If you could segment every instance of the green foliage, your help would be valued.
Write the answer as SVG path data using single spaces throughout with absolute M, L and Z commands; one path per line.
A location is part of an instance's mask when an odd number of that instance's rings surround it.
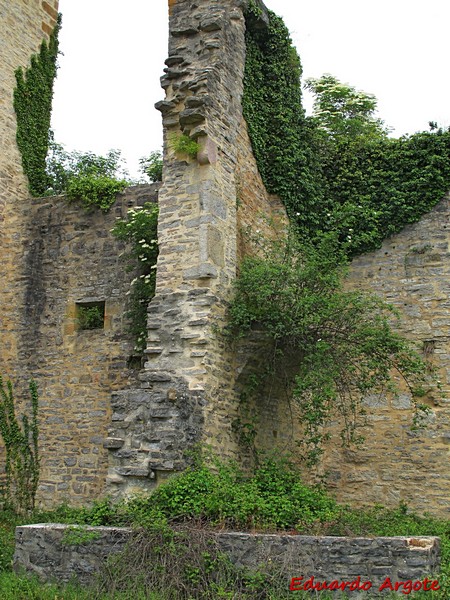
M 21 520 L 12 512 L 3 512 L 0 517 L 0 533 L 4 531 L 4 571 L 10 571 L 13 548 L 14 525 L 35 522 L 72 522 L 96 525 L 139 525 L 125 551 L 110 558 L 93 586 L 88 588 L 44 586 L 33 579 L 26 579 L 7 572 L 0 573 L 0 588 L 2 599 L 33 598 L 45 600 L 81 598 L 106 599 L 188 600 L 192 598 L 215 600 L 219 598 L 257 600 L 286 600 L 294 595 L 287 588 L 286 580 L 294 575 L 289 569 L 282 571 L 268 563 L 251 572 L 232 566 L 227 558 L 219 551 L 213 533 L 205 527 L 205 523 L 249 527 L 261 524 L 263 529 L 279 521 L 283 528 L 311 534 L 358 536 L 440 536 L 442 546 L 442 562 L 439 577 L 440 591 L 414 595 L 416 599 L 448 600 L 450 588 L 450 521 L 410 513 L 404 502 L 395 511 L 378 506 L 354 509 L 336 504 L 322 489 L 305 486 L 300 482 L 296 468 L 287 460 L 269 457 L 262 459 L 253 473 L 244 473 L 231 463 L 216 462 L 209 469 L 198 455 L 191 468 L 162 485 L 151 495 L 132 498 L 114 505 L 108 500 L 97 501 L 91 508 L 72 509 L 64 505 L 49 513 L 36 512 Z M 86 528 L 75 527 L 68 530 L 68 540 L 76 545 L 89 543 Z M 242 505 L 242 497 L 247 508 L 235 517 L 232 512 L 236 504 Z M 309 594 L 295 593 L 294 597 L 309 599 Z M 251 504 L 256 516 L 255 520 L 251 518 Z M 332 596 L 318 595 L 321 599 Z
M 82 176 L 70 180 L 67 187 L 66 193 L 69 200 L 80 200 L 86 208 L 96 207 L 100 208 L 103 212 L 108 212 L 112 205 L 115 201 L 118 193 L 122 191 L 128 186 L 128 182 L 124 180 L 119 181 L 111 178 L 95 175 L 90 175 L 86 176 Z
M 76 526 L 70 527 L 65 530 L 63 535 L 62 544 L 66 546 L 74 546 L 87 545 L 101 537 L 101 534 L 97 531 L 88 529 L 87 526 L 81 526 Z
M 99 156 L 90 152 L 66 151 L 62 145 L 55 143 L 51 138 L 50 145 L 50 150 L 47 160 L 47 170 L 49 178 L 49 186 L 46 194 L 66 194 L 69 200 L 80 200 L 86 208 L 98 207 L 104 212 L 108 211 L 116 199 L 117 194 L 127 187 L 130 183 L 121 163 L 120 150 L 110 150 L 106 156 Z
M 342 83 L 333 76 L 328 74 L 318 79 L 311 78 L 306 80 L 305 87 L 313 93 L 315 97 L 313 111 L 319 128 L 323 128 L 334 140 L 341 136 L 367 141 L 386 137 L 388 132 L 385 130 L 383 122 L 373 116 L 377 107 L 377 101 L 374 95 L 355 90 L 355 88 Z
M 77 306 L 77 322 L 79 330 L 89 330 L 94 329 L 103 328 L 104 322 L 104 308 L 97 305 L 91 306 Z
M 98 592 L 92 589 L 73 584 L 62 585 L 55 583 L 43 583 L 36 576 L 32 576 L 13 573 L 0 573 L 0 590 L 2 600 L 166 600 L 163 595 L 148 593 L 142 588 L 138 594 L 132 595 L 126 592 L 111 592 L 110 594 Z
M 334 516 L 336 507 L 334 502 L 320 489 L 307 486 L 301 482 L 296 466 L 286 459 L 269 456 L 260 460 L 253 473 L 247 475 L 236 464 L 214 461 L 213 470 L 201 460 L 157 489 L 146 499 L 138 499 L 129 503 L 128 510 L 141 522 L 144 514 L 152 522 L 162 518 L 180 521 L 195 519 L 233 529 L 296 529 L 300 531 L 309 530 L 313 524 L 329 520 Z
M 173 149 L 176 153 L 185 154 L 194 159 L 199 151 L 200 147 L 198 143 L 187 135 L 184 134 L 180 135 L 174 135 L 170 140 L 170 144 Z
M 320 165 L 312 147 L 313 125 L 306 119 L 303 107 L 300 80 L 302 70 L 299 58 L 290 38 L 289 33 L 281 18 L 269 11 L 269 28 L 265 29 L 252 27 L 251 14 L 247 15 L 246 46 L 246 59 L 244 79 L 243 109 L 259 170 L 268 191 L 280 195 L 291 219 L 307 220 L 308 226 L 313 224 L 315 214 L 321 203 Z M 319 228 L 320 222 L 317 218 L 315 225 Z
M 118 220 L 112 232 L 115 237 L 130 244 L 130 249 L 126 256 L 131 270 L 137 269 L 137 274 L 131 285 L 129 308 L 127 315 L 131 321 L 130 331 L 135 339 L 135 350 L 142 353 L 145 348 L 147 333 L 146 325 L 147 319 L 147 307 L 150 300 L 154 295 L 156 282 L 156 266 L 158 254 L 157 229 L 158 219 L 158 205 L 147 203 L 140 209 L 132 209 L 128 211 L 127 218 L 123 220 Z
M 155 182 L 162 181 L 163 161 L 162 155 L 161 151 L 152 151 L 148 157 L 141 158 L 139 162 L 141 172 L 149 178 L 151 182 Z
M 305 434 L 302 442 L 307 450 L 306 457 L 310 463 L 317 462 L 324 440 L 324 426 L 332 419 L 338 419 L 342 423 L 341 436 L 344 446 L 360 441 L 357 431 L 364 413 L 361 399 L 368 394 L 395 390 L 392 380 L 392 371 L 399 373 L 413 391 L 426 377 L 426 365 L 412 349 L 408 342 L 392 331 L 390 322 L 395 316 L 392 307 L 373 295 L 342 290 L 342 278 L 345 273 L 344 252 L 332 237 L 324 238 L 318 247 L 302 245 L 292 237 L 285 242 L 275 242 L 262 248 L 260 256 L 246 257 L 241 265 L 240 275 L 236 282 L 236 294 L 230 306 L 228 331 L 232 338 L 250 334 L 254 328 L 263 331 L 270 348 L 264 348 L 265 363 L 271 363 L 270 377 L 282 376 L 300 409 Z
M 300 531 L 310 531 L 312 527 L 337 518 L 337 505 L 321 488 L 308 486 L 302 483 L 296 465 L 283 456 L 261 456 L 253 472 L 245 472 L 234 463 L 213 459 L 210 467 L 201 457 L 197 457 L 192 466 L 161 485 L 148 496 L 137 496 L 113 505 L 108 499 L 96 501 L 91 508 L 71 509 L 64 507 L 57 514 L 39 515 L 41 521 L 58 519 L 59 522 L 69 522 L 87 525 L 130 525 L 155 529 L 167 528 L 168 523 L 184 523 L 190 520 L 231 528 L 271 530 L 280 529 L 296 529 Z
M 14 550 L 15 537 L 14 537 L 16 525 L 20 524 L 23 518 L 23 515 L 19 516 L 16 511 L 13 510 L 9 507 L 4 507 L 0 512 L 0 574 L 11 569 Z
M 335 231 L 351 256 L 378 248 L 385 238 L 399 231 L 406 225 L 416 222 L 439 202 L 450 188 L 450 132 L 439 131 L 433 133 L 425 132 L 403 137 L 399 139 L 382 139 L 363 144 L 356 140 L 342 138 L 328 144 L 327 151 L 322 153 L 322 168 L 326 178 L 326 193 L 328 203 L 321 218 L 324 231 Z
M 12 383 L 8 380 L 5 385 L 0 375 L 0 433 L 5 449 L 5 470 L 6 478 L 3 493 L 3 500 L 6 506 L 12 507 L 19 511 L 26 512 L 32 510 L 34 506 L 40 471 L 40 461 L 38 447 L 38 439 L 39 433 L 37 416 L 38 412 L 38 393 L 35 381 L 30 381 L 29 386 L 31 409 L 31 415 L 23 414 L 20 422 L 16 415 L 16 410 Z
M 308 240 L 320 240 L 324 233 L 335 232 L 349 257 L 378 248 L 386 237 L 417 221 L 434 207 L 450 187 L 450 132 L 444 132 L 431 122 L 432 132 L 394 139 L 389 138 L 382 122 L 374 117 L 376 98 L 343 84 L 330 74 L 306 83 L 315 95 L 315 116 L 306 119 L 301 101 L 300 64 L 283 21 L 269 11 L 270 24 L 267 29 L 253 27 L 251 6 L 247 18 L 246 44 L 247 48 L 244 85 L 243 107 L 253 149 L 261 175 L 268 191 L 280 196 L 299 235 Z
M 17 87 L 14 91 L 14 107 L 17 117 L 17 143 L 22 156 L 23 169 L 28 178 L 30 193 L 34 196 L 43 195 L 48 187 L 48 176 L 46 172 L 46 158 L 49 141 L 49 135 L 53 90 L 53 84 L 57 70 L 58 36 L 61 25 L 61 16 L 59 15 L 57 24 L 50 37 L 49 44 L 42 42 L 39 54 L 31 56 L 31 64 L 24 72 L 22 68 L 17 69 L 15 73 Z
M 105 156 L 97 155 L 91 152 L 67 151 L 62 144 L 58 144 L 54 140 L 52 131 L 50 137 L 49 150 L 47 158 L 47 171 L 50 181 L 50 187 L 46 193 L 53 195 L 66 193 L 70 180 L 78 178 L 93 177 L 103 177 L 109 179 L 126 180 L 128 175 L 123 165 L 123 161 L 119 150 L 110 150 Z

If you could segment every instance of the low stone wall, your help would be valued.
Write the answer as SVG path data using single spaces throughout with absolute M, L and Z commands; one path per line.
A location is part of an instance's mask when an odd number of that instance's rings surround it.
M 38 524 L 17 527 L 15 540 L 14 569 L 36 575 L 43 581 L 48 582 L 54 581 L 67 583 L 75 577 L 81 584 L 87 584 L 91 582 L 108 557 L 123 550 L 131 534 L 131 529 L 115 527 L 83 527 L 82 534 L 78 536 L 80 543 L 84 536 L 85 542 L 76 544 L 70 539 L 71 529 L 76 533 L 74 526 L 59 524 Z
M 274 570 L 286 579 L 286 586 L 292 584 L 299 589 L 309 581 L 312 586 L 324 582 L 360 582 L 359 589 L 365 584 L 372 594 L 384 585 L 386 591 L 391 591 L 396 582 L 421 581 L 430 576 L 430 582 L 437 578 L 440 556 L 440 539 L 435 537 L 409 538 L 405 537 L 366 538 L 297 536 L 272 534 L 219 533 L 217 537 L 219 548 L 229 555 L 234 564 L 254 570 Z M 68 532 L 71 526 L 58 524 L 38 524 L 18 527 L 16 531 L 16 549 L 14 557 L 14 568 L 38 575 L 44 581 L 54 580 L 67 582 L 75 576 L 83 584 L 89 583 L 105 561 L 108 555 L 122 551 L 131 534 L 130 529 L 110 527 L 84 527 L 78 544 L 68 543 Z M 405 589 L 400 586 L 398 592 Z

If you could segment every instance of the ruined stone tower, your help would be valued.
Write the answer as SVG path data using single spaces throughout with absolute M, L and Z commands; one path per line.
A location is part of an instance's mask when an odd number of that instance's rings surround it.
M 245 365 L 216 332 L 223 324 L 240 257 L 249 249 L 241 232 L 249 227 L 271 237 L 270 216 L 286 221 L 281 201 L 267 193 L 257 168 L 242 111 L 246 26 L 246 0 L 169 0 L 169 54 L 161 82 L 166 97 L 156 105 L 162 114 L 164 137 L 164 169 L 162 186 L 137 186 L 120 195 L 109 215 L 85 213 L 62 197 L 30 199 L 16 139 L 16 119 L 13 106 L 14 71 L 26 67 L 57 22 L 57 1 L 0 0 L 2 39 L 0 126 L 2 134 L 0 157 L 0 373 L 15 380 L 20 391 L 29 377 L 36 379 L 40 392 L 40 440 L 42 463 L 38 500 L 48 506 L 65 499 L 78 505 L 106 494 L 117 498 L 151 487 L 185 466 L 185 451 L 206 443 L 221 456 L 243 458 L 232 424 L 239 414 L 238 380 Z M 357 503 L 408 501 L 412 507 L 448 515 L 447 499 L 450 483 L 447 466 L 450 431 L 450 404 L 444 395 L 435 395 L 427 429 L 420 433 L 408 430 L 411 405 L 406 395 L 394 401 L 384 397 L 368 399 L 371 413 L 365 448 L 358 454 L 345 453 L 334 444 L 325 459 L 336 497 Z M 449 270 L 448 198 L 443 200 L 428 216 L 385 242 L 381 249 L 354 261 L 352 286 L 369 288 L 396 304 L 405 317 L 405 334 L 423 343 L 441 376 L 444 392 L 449 390 L 448 282 Z M 132 277 L 120 257 L 125 247 L 109 234 L 116 217 L 124 217 L 128 209 L 157 199 L 160 207 L 156 294 L 148 308 L 148 334 L 144 365 L 133 355 L 133 344 L 126 330 L 126 300 Z M 290 406 L 275 396 L 258 398 L 258 444 L 264 448 L 294 449 L 300 431 Z M 77 310 L 93 304 L 103 306 L 103 328 L 82 332 L 77 325 Z M 177 141 L 182 135 L 198 142 L 196 158 L 180 151 Z M 267 12 L 262 3 L 250 26 L 267 28 Z

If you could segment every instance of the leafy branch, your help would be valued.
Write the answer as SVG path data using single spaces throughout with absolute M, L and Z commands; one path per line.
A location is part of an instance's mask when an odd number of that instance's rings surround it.
M 272 347 L 274 364 L 268 376 L 275 377 L 282 376 L 287 382 L 288 392 L 299 408 L 304 432 L 305 457 L 309 463 L 317 462 L 327 438 L 326 425 L 337 418 L 341 423 L 341 438 L 344 445 L 354 444 L 362 439 L 357 430 L 364 422 L 364 397 L 374 393 L 396 393 L 398 387 L 394 380 L 394 372 L 406 382 L 417 411 L 423 410 L 423 406 L 415 402 L 414 392 L 427 378 L 427 366 L 408 341 L 392 330 L 390 323 L 396 316 L 393 307 L 373 295 L 345 290 L 342 284 L 346 269 L 342 250 L 335 238 L 328 236 L 316 247 L 302 245 L 292 236 L 285 242 L 267 242 L 263 254 L 244 258 L 236 285 L 235 295 L 229 309 L 229 322 L 226 332 L 233 337 L 250 337 L 255 329 L 265 334 L 264 357 L 270 356 L 267 345 Z
M 157 227 L 158 219 L 158 204 L 147 203 L 140 209 L 129 209 L 126 219 L 119 219 L 112 230 L 113 236 L 129 244 L 129 250 L 125 256 L 129 266 L 129 270 L 137 270 L 136 276 L 131 283 L 129 306 L 127 314 L 131 321 L 130 330 L 135 340 L 135 350 L 140 353 L 144 352 L 147 336 L 147 307 L 150 300 L 154 295 L 156 283 L 156 265 L 158 254 Z

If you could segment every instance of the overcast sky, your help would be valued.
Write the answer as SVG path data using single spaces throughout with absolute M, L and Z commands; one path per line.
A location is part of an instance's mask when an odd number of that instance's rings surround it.
M 450 79 L 448 75 L 450 0 L 379 0 L 372 2 L 361 0 L 266 0 L 266 5 L 284 18 L 301 58 L 304 78 L 330 73 L 359 89 L 372 93 L 378 98 L 379 116 L 399 135 L 427 129 L 429 120 L 444 126 L 450 125 Z M 111 148 L 120 149 L 132 174 L 136 175 L 139 158 L 160 147 L 162 142 L 161 116 L 152 105 L 164 97 L 159 82 L 167 55 L 167 0 L 78 0 L 60 0 L 63 23 L 60 39 L 60 67 L 55 87 L 52 124 L 56 140 L 68 148 L 105 154 Z

